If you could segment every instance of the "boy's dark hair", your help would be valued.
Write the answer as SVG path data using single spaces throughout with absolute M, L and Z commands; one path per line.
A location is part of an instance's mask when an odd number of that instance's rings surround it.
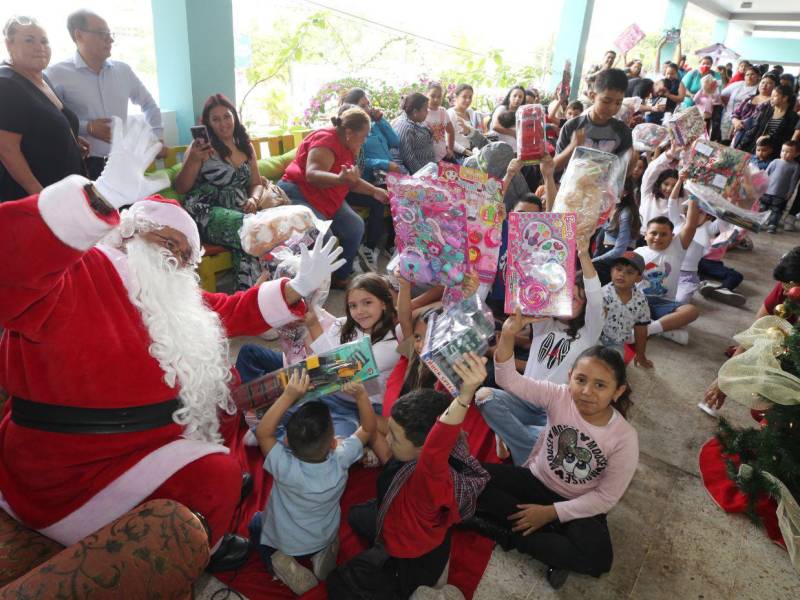
M 399 398 L 394 404 L 391 411 L 391 415 L 395 422 L 403 428 L 406 438 L 417 447 L 422 447 L 428 434 L 441 414 L 447 409 L 451 402 L 450 398 L 446 394 L 430 389 L 416 389 Z
M 767 137 L 757 139 L 756 147 L 768 147 L 772 148 L 772 141 L 771 139 Z
M 794 282 L 800 282 L 800 246 L 797 246 L 781 257 L 773 272 L 773 278 L 778 281 L 785 283 Z
M 793 140 L 788 140 L 783 143 L 783 147 L 784 146 L 794 149 L 797 152 L 800 147 L 800 142 Z
M 578 357 L 573 365 L 573 368 L 581 359 L 588 358 L 595 358 L 605 363 L 614 374 L 616 381 L 618 387 L 623 385 L 627 386 L 626 390 L 622 393 L 618 399 L 610 404 L 624 417 L 627 418 L 627 412 L 633 404 L 630 397 L 632 393 L 631 388 L 627 381 L 625 363 L 622 357 L 616 350 L 600 345 L 595 345 L 584 350 Z
M 308 462 L 320 462 L 325 459 L 331 446 L 331 441 L 334 435 L 333 422 L 328 407 L 321 401 L 309 401 L 301 406 L 289 419 L 286 426 L 286 435 L 289 447 L 298 459 Z
M 627 76 L 624 71 L 620 69 L 613 68 L 604 70 L 597 74 L 594 80 L 593 90 L 596 94 L 604 91 L 618 91 L 624 94 L 627 92 L 628 80 Z
M 524 203 L 533 204 L 537 206 L 540 211 L 543 209 L 543 202 L 541 198 L 532 192 L 528 192 L 521 197 L 517 204 Z
M 515 112 L 509 110 L 505 110 L 498 114 L 497 120 L 498 124 L 502 126 L 502 127 L 511 128 L 515 127 L 516 121 L 516 117 Z
M 660 215 L 649 220 L 647 224 L 648 229 L 651 224 L 665 225 L 669 227 L 670 231 L 674 231 L 674 225 L 670 219 L 666 216 Z
M 577 110 L 577 111 L 582 113 L 584 109 L 584 105 L 581 101 L 575 100 L 567 105 L 567 110 Z

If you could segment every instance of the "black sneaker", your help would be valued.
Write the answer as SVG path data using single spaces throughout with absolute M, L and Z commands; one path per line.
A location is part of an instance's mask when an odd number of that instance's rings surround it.
M 546 578 L 553 589 L 557 590 L 564 586 L 569 574 L 569 571 L 565 569 L 559 569 L 552 567 L 548 567 L 546 574 Z

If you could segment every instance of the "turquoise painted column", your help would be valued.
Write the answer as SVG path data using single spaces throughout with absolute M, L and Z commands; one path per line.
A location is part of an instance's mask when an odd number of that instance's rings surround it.
M 216 93 L 223 93 L 235 103 L 234 47 L 232 0 L 151 0 L 153 17 L 160 105 L 163 110 L 175 110 L 180 143 L 186 144 L 191 140 L 189 128 L 196 123 L 207 96 Z
M 688 0 L 667 0 L 667 4 L 663 24 L 663 29 L 666 30 L 676 28 L 681 28 Z M 666 59 L 673 60 L 675 52 L 676 44 L 667 43 L 662 50 L 661 57 L 662 64 Z M 683 49 L 685 53 L 689 49 Z
M 585 49 L 591 23 L 594 4 L 594 0 L 564 0 L 562 9 L 560 26 L 556 41 L 551 68 L 551 83 L 550 90 L 555 90 L 561 80 L 565 61 L 570 60 L 572 66 L 571 99 L 575 99 L 579 90 L 583 68 Z
M 713 34 L 712 43 L 718 43 L 725 44 L 728 33 L 729 21 L 723 18 L 718 18 L 715 23 Z

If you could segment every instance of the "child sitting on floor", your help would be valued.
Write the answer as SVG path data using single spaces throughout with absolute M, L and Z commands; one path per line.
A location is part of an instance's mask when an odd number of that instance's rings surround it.
M 603 287 L 603 305 L 605 316 L 605 322 L 600 339 L 601 344 L 617 351 L 624 359 L 624 345 L 633 331 L 635 343 L 635 364 L 651 369 L 653 365 L 646 357 L 645 353 L 647 341 L 647 326 L 650 321 L 650 312 L 646 297 L 636 286 L 641 280 L 644 269 L 644 259 L 638 254 L 630 250 L 613 260 L 611 268 L 611 281 Z
M 307 371 L 293 372 L 283 393 L 262 418 L 256 430 L 259 446 L 265 456 L 264 469 L 272 475 L 274 480 L 264 513 L 256 513 L 249 527 L 251 541 L 256 544 L 265 567 L 299 596 L 304 594 L 326 578 L 335 566 L 339 548 L 340 500 L 346 484 L 349 467 L 362 457 L 363 448 L 376 428 L 376 418 L 366 392 L 360 383 L 348 384 L 345 390 L 355 398 L 362 426 L 355 433 L 337 445 L 330 413 L 326 405 L 318 401 L 310 401 L 300 407 L 290 418 L 286 427 L 286 447 L 276 438 L 276 429 L 286 411 L 306 393 L 311 383 Z M 296 561 L 297 557 L 311 557 L 312 569 L 308 569 Z
M 459 396 L 454 399 L 430 389 L 416 390 L 398 399 L 392 408 L 387 440 L 393 457 L 385 466 L 378 480 L 377 501 L 351 508 L 348 520 L 354 530 L 369 541 L 372 547 L 332 572 L 327 581 L 328 597 L 332 600 L 429 598 L 433 586 L 440 580 L 450 556 L 451 526 L 474 514 L 476 500 L 488 480 L 488 474 L 470 454 L 460 427 L 472 402 L 475 391 L 486 377 L 484 359 L 471 352 L 453 366 L 462 380 Z M 447 586 L 440 592 L 448 598 L 464 598 L 456 588 Z
M 598 577 L 611 569 L 613 555 L 606 515 L 620 500 L 633 476 L 638 462 L 638 437 L 636 431 L 624 418 L 630 403 L 625 364 L 617 352 L 601 346 L 592 346 L 581 353 L 571 366 L 568 384 L 526 378 L 517 372 L 512 361 L 514 336 L 536 318 L 522 317 L 518 311 L 507 319 L 495 355 L 496 380 L 504 389 L 546 411 L 548 425 L 523 466 L 501 464 L 484 466 L 492 478 L 479 498 L 477 517 L 463 524 L 495 540 L 506 549 L 514 548 L 548 565 L 547 579 L 554 588 L 562 587 L 570 570 Z M 484 392 L 482 388 L 477 395 L 479 400 Z
M 648 326 L 648 335 L 660 334 L 670 340 L 682 345 L 688 344 L 689 338 L 688 331 L 684 327 L 695 320 L 699 315 L 697 308 L 690 304 L 683 304 L 676 301 L 680 269 L 683 259 L 694 237 L 700 212 L 694 200 L 690 200 L 685 224 L 677 236 L 673 233 L 675 226 L 669 218 L 662 216 L 651 219 L 647 224 L 645 239 L 647 246 L 635 249 L 643 257 L 645 264 L 644 278 L 638 285 L 647 298 L 650 309 L 652 321 Z M 670 196 L 670 202 L 676 203 L 680 194 L 687 173 L 681 172 Z

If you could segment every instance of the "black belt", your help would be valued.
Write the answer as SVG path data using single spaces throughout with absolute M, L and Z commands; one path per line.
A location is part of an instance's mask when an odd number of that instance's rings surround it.
M 87 408 L 48 404 L 12 397 L 11 402 L 11 420 L 17 425 L 43 431 L 72 434 L 101 434 L 135 432 L 158 428 L 174 423 L 172 415 L 182 405 L 178 399 L 172 399 L 161 403 L 143 406 L 116 408 Z

